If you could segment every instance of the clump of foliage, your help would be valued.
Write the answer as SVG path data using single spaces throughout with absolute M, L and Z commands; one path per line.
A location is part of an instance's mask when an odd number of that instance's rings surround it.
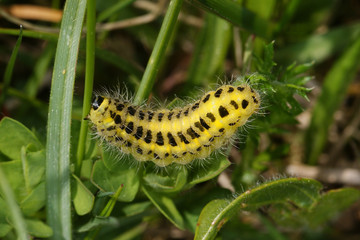
M 125 57 L 103 49 L 106 41 L 111 33 L 104 30 L 95 42 L 95 23 L 108 22 L 139 15 L 137 10 L 131 6 L 132 1 L 97 3 L 93 0 L 84 1 L 68 0 L 65 6 L 59 35 L 32 31 L 22 31 L 5 72 L 1 104 L 5 105 L 10 97 L 17 97 L 22 103 L 13 118 L 5 117 L 0 121 L 0 237 L 6 239 L 26 239 L 30 236 L 40 238 L 66 239 L 77 238 L 115 238 L 132 239 L 159 229 L 163 231 L 172 225 L 183 231 L 185 237 L 200 239 L 213 239 L 218 235 L 225 239 L 241 236 L 252 238 L 284 238 L 294 230 L 301 228 L 304 235 L 325 227 L 327 222 L 360 198 L 360 191 L 353 188 L 343 188 L 322 192 L 323 185 L 314 179 L 294 178 L 281 175 L 265 180 L 259 177 L 274 165 L 284 164 L 282 160 L 289 154 L 289 143 L 276 141 L 276 136 L 288 134 L 289 128 L 297 123 L 296 118 L 303 110 L 298 97 L 308 100 L 307 95 L 311 89 L 305 86 L 312 79 L 308 73 L 315 66 L 305 58 L 298 63 L 283 64 L 282 59 L 293 60 L 280 49 L 278 56 L 271 40 L 281 33 L 301 6 L 298 0 L 284 8 L 284 16 L 274 24 L 265 20 L 271 14 L 263 9 L 255 9 L 253 3 L 243 4 L 231 0 L 190 1 L 193 5 L 183 4 L 183 0 L 172 0 L 161 23 L 130 28 L 124 33 L 151 50 L 143 60 L 137 55 L 130 61 Z M 95 85 L 110 84 L 102 76 L 111 65 L 125 76 L 119 79 L 135 94 L 134 102 L 139 103 L 148 98 L 151 92 L 161 97 L 166 82 L 156 85 L 157 78 L 171 74 L 170 65 L 164 59 L 176 58 L 170 51 L 181 45 L 183 24 L 178 18 L 180 10 L 187 14 L 198 13 L 194 5 L 205 9 L 203 24 L 200 31 L 187 30 L 192 37 L 197 39 L 184 81 L 178 94 L 184 96 L 195 87 L 203 88 L 216 81 L 216 76 L 235 74 L 252 84 L 262 95 L 262 109 L 249 125 L 238 134 L 237 153 L 215 154 L 204 164 L 195 163 L 187 167 L 172 165 L 164 169 L 158 169 L 151 163 L 135 164 L 131 156 L 118 156 L 101 145 L 91 137 L 85 116 L 88 115 L 94 79 L 101 79 Z M 24 79 L 26 86 L 20 91 L 10 87 L 12 78 L 17 78 L 14 63 L 24 36 L 36 37 L 50 40 L 43 54 L 37 62 L 32 77 Z M 41 85 L 36 74 L 44 75 L 55 55 L 49 105 L 36 98 Z M 236 71 L 226 71 L 225 66 L 231 47 L 238 48 L 239 43 L 244 51 L 240 59 L 233 60 Z M 262 223 L 263 231 L 257 231 L 253 225 L 238 220 L 245 212 Z M 215 181 L 221 173 L 225 177 L 227 170 L 231 170 L 231 191 Z M 74 85 L 84 87 L 83 105 L 75 94 Z M 81 33 L 86 15 L 86 47 L 82 46 Z M 75 83 L 75 74 L 83 75 L 85 66 L 85 83 Z M 139 63 L 149 60 L 144 70 L 135 63 L 137 56 Z M 260 143 L 264 138 L 270 140 L 265 144 Z M 95 55 L 100 66 L 94 65 Z M 310 129 L 315 133 L 319 124 Z M 286 234 L 278 229 L 288 229 Z M 310 141 L 306 144 L 318 147 Z M 10 34 L 5 28 L 0 31 Z M 297 51 L 295 47 L 286 51 Z M 106 78 L 117 78 L 107 74 Z

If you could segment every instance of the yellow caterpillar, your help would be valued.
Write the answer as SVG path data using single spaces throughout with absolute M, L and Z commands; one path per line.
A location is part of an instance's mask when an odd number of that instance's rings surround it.
M 215 150 L 227 143 L 239 126 L 244 125 L 250 116 L 258 111 L 260 106 L 260 95 L 247 84 L 236 86 L 224 85 L 213 91 L 208 92 L 199 100 L 182 108 L 177 108 L 172 110 L 160 109 L 155 111 L 134 105 L 123 100 L 102 96 L 95 96 L 90 113 L 88 117 L 96 128 L 97 134 L 112 145 L 117 147 L 124 153 L 132 154 L 134 158 L 140 161 L 152 161 L 157 165 L 163 167 L 172 163 L 187 164 L 196 159 L 206 158 Z

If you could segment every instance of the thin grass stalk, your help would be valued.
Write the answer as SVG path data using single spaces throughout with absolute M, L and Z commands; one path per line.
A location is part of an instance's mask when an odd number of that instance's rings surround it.
M 175 26 L 182 6 L 183 0 L 172 0 L 170 3 L 163 22 L 153 50 L 148 62 L 147 66 L 142 79 L 137 93 L 134 100 L 134 104 L 139 104 L 145 99 L 149 96 L 151 90 L 155 82 L 156 75 L 158 71 L 159 67 L 161 61 L 165 56 L 166 49 L 170 41 L 172 35 L 175 29 Z
M 6 178 L 6 177 L 0 165 L 0 190 L 2 194 L 1 195 L 5 201 L 7 205 L 9 213 L 9 217 L 17 235 L 17 239 L 21 240 L 25 240 L 30 239 L 26 229 L 26 224 L 21 212 L 20 207 L 17 205 L 15 197 L 10 185 Z
M 86 44 L 86 64 L 85 81 L 85 85 L 83 103 L 82 119 L 81 122 L 80 133 L 77 151 L 76 175 L 80 176 L 80 173 L 85 151 L 86 141 L 88 130 L 88 121 L 85 119 L 88 114 L 90 110 L 91 104 L 91 100 L 93 88 L 94 73 L 95 63 L 95 40 L 96 34 L 95 30 L 96 20 L 96 5 L 95 0 L 88 0 L 87 7 L 87 18 L 86 25 L 87 29 Z
M 7 95 L 7 91 L 9 86 L 10 86 L 12 76 L 15 63 L 19 48 L 22 41 L 22 34 L 23 36 L 22 26 L 20 26 L 20 29 L 19 36 L 16 43 L 11 55 L 9 61 L 5 70 L 3 81 L 2 92 L 0 96 L 0 109 L 1 109 Z

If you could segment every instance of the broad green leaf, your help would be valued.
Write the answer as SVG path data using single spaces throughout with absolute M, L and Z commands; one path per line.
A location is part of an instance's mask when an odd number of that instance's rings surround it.
M 86 214 L 90 212 L 93 208 L 94 202 L 95 197 L 93 195 L 81 181 L 79 178 L 74 175 L 71 176 L 73 176 L 72 185 L 72 198 L 74 205 L 76 213 L 81 216 Z
M 209 203 L 203 208 L 202 212 L 199 217 L 196 230 L 194 240 L 203 239 L 215 239 L 216 234 L 229 219 L 229 216 L 222 216 L 226 207 L 230 205 L 232 201 L 225 199 L 215 199 Z
M 138 214 L 145 211 L 150 205 L 151 207 L 151 203 L 150 201 L 146 201 L 144 202 L 140 202 L 130 203 L 130 204 L 125 206 L 122 208 L 122 212 L 127 216 L 130 216 Z
M 181 194 L 181 201 L 178 208 L 180 209 L 181 213 L 184 217 L 185 225 L 186 223 L 186 228 L 190 230 L 191 232 L 195 232 L 197 226 L 197 222 L 201 212 L 206 205 L 211 201 L 217 199 L 230 198 L 234 195 L 231 191 L 220 187 L 210 188 L 203 189 L 199 188 L 198 190 L 194 191 L 186 191 Z
M 360 200 L 360 191 L 356 189 L 346 188 L 341 189 L 331 190 L 330 191 L 320 196 L 314 203 L 311 207 L 306 209 L 302 208 L 298 208 L 291 204 L 275 204 L 268 208 L 268 214 L 273 220 L 277 226 L 281 226 L 290 229 L 297 229 L 306 227 L 312 230 L 315 230 L 323 227 L 325 223 L 331 220 L 356 201 Z
M 157 173 L 147 173 L 143 178 L 145 184 L 146 184 L 155 191 L 164 192 L 169 192 L 167 193 L 180 191 L 185 185 L 187 181 L 187 176 L 188 172 L 187 169 L 181 167 L 181 168 L 177 167 L 173 168 L 169 167 L 168 169 L 164 170 L 163 174 Z
M 25 153 L 24 161 L 12 161 L 4 162 L 0 163 L 0 164 L 15 194 L 15 196 L 18 202 L 22 202 L 30 198 L 29 194 L 36 198 L 40 197 L 44 199 L 46 195 L 37 195 L 39 190 L 39 183 L 44 179 L 45 163 L 45 155 L 43 149 L 42 151 Z M 34 191 L 37 193 L 34 196 Z
M 24 145 L 25 147 L 29 146 L 28 151 L 37 151 L 42 149 L 43 147 L 39 141 L 33 133 L 21 123 L 13 119 L 5 117 L 0 122 L 0 151 L 5 155 L 11 159 L 16 160 L 20 160 L 21 153 L 21 149 Z
M 31 191 L 23 200 L 20 205 L 22 211 L 25 216 L 30 216 L 34 214 L 38 211 L 45 206 L 46 197 L 45 188 L 45 182 L 41 182 L 38 186 L 34 187 Z
M 8 221 L 8 217 L 9 211 L 5 201 L 4 200 L 0 195 L 0 238 L 3 237 L 12 229 L 11 225 L 9 225 Z
M 90 159 L 88 160 L 84 160 L 82 163 L 81 173 L 80 175 L 82 179 L 89 179 L 91 178 L 91 174 L 93 165 L 93 161 Z
M 4 166 L 0 165 L 0 195 L 4 200 L 4 202 L 0 201 L 6 204 L 6 205 L 5 209 L 8 211 L 2 214 L 6 214 L 8 213 L 7 221 L 9 221 L 10 225 L 13 226 L 16 233 L 17 239 L 25 240 L 29 237 L 27 233 L 26 226 L 23 216 L 20 209 L 18 205 L 12 188 L 6 176 L 3 171 L 3 167 Z M 16 161 L 11 161 L 14 162 Z
M 185 229 L 183 216 L 181 215 L 175 204 L 171 198 L 163 194 L 156 192 L 155 192 L 144 185 L 143 184 L 142 189 L 143 191 L 151 201 L 164 216 L 177 227 L 180 229 Z
M 356 189 L 348 188 L 341 188 L 343 189 L 332 190 L 323 195 L 317 202 L 317 203 L 313 205 L 307 214 L 305 215 L 308 221 L 309 225 L 315 228 L 319 226 L 334 217 L 334 216 L 347 208 L 356 201 L 360 200 L 360 191 Z
M 0 163 L 0 167 L 3 171 L 7 180 L 9 183 L 11 187 L 14 192 L 15 197 L 18 202 L 21 202 L 23 199 L 27 194 L 22 169 L 22 165 L 21 161 L 10 161 L 8 162 L 2 162 Z
M 117 168 L 115 172 L 109 171 L 105 166 L 103 161 L 100 160 L 95 162 L 92 174 L 91 180 L 98 188 L 104 192 L 112 192 L 112 193 L 116 192 L 119 187 L 123 184 L 123 189 L 118 199 L 120 201 L 130 202 L 134 199 L 138 191 L 139 187 L 139 178 L 137 169 L 128 165 L 124 161 L 122 169 Z
M 19 203 L 22 210 L 25 215 L 30 215 L 34 213 L 40 209 L 44 206 L 45 197 L 45 193 L 44 184 L 40 182 L 43 180 L 44 176 L 45 166 L 44 168 L 45 160 L 45 155 L 43 150 L 36 152 L 31 152 L 25 153 L 24 160 L 22 161 L 13 161 L 0 163 L 0 165 L 8 179 L 9 183 L 13 190 L 16 198 Z M 21 148 L 25 151 L 25 147 Z
M 30 189 L 34 187 L 40 183 L 40 181 L 44 181 L 45 169 L 45 152 L 46 151 L 42 150 L 41 151 L 33 152 L 27 152 L 24 160 L 22 165 L 24 176 L 25 181 L 27 186 L 31 188 Z
M 117 219 L 113 217 L 106 217 L 108 218 L 102 217 L 95 217 L 95 218 L 91 220 L 87 223 L 80 227 L 77 231 L 80 232 L 88 232 L 97 228 L 108 225 L 119 225 L 118 219 Z
M 11 231 L 12 227 L 8 224 L 6 224 L 0 223 L 0 238 L 4 237 Z
M 25 220 L 29 234 L 35 237 L 44 238 L 48 238 L 52 236 L 53 234 L 53 232 L 51 228 L 47 225 L 41 221 L 37 220 L 32 220 L 29 219 Z
M 290 178 L 288 179 L 282 179 L 263 184 L 245 192 L 233 200 L 227 199 L 219 199 L 211 201 L 203 210 L 198 221 L 198 226 L 195 233 L 195 239 L 214 239 L 217 233 L 228 220 L 240 210 L 247 210 L 256 209 L 262 206 L 278 203 L 285 203 L 289 201 L 298 206 L 308 208 L 320 197 L 319 192 L 322 187 L 320 183 L 314 180 Z
M 216 177 L 217 176 L 228 167 L 232 164 L 231 163 L 227 158 L 226 156 L 219 154 L 212 154 L 208 159 L 204 160 L 198 160 L 199 162 L 194 164 L 190 170 L 189 171 L 189 175 L 188 182 L 189 186 L 204 182 Z M 200 161 L 206 161 L 205 163 L 201 163 Z

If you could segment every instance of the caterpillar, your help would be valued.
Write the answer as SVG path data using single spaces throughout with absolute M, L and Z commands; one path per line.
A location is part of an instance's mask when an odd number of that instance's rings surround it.
M 118 148 L 124 153 L 131 154 L 139 161 L 151 161 L 161 167 L 174 163 L 181 164 L 188 164 L 194 160 L 207 158 L 213 151 L 222 147 L 234 134 L 237 128 L 245 124 L 250 116 L 258 111 L 260 106 L 260 95 L 247 84 L 243 84 L 238 86 L 224 85 L 213 91 L 206 92 L 199 100 L 182 108 L 176 108 L 172 110 L 164 109 L 159 109 L 155 111 L 140 106 L 136 106 L 127 101 L 100 95 L 95 95 L 88 118 L 93 124 L 94 129 L 101 138 Z

